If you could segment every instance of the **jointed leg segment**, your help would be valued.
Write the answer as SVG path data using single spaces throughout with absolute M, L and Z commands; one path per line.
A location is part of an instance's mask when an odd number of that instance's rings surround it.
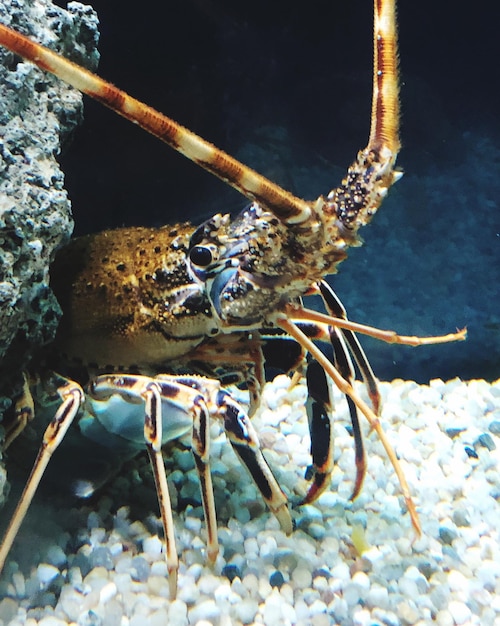
M 84 397 L 83 390 L 77 383 L 61 378 L 62 383 L 58 390 L 62 403 L 46 430 L 37 456 L 27 482 L 0 546 L 0 572 L 3 568 L 5 561 L 38 487 L 47 466 L 54 452 L 60 444 L 78 412 Z

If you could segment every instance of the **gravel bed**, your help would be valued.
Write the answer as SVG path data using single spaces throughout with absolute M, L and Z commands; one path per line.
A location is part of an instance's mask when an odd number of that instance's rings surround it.
M 280 531 L 277 521 L 268 513 L 215 423 L 212 429 L 212 468 L 218 513 L 221 551 L 213 570 L 205 565 L 205 535 L 191 455 L 185 448 L 175 448 L 167 458 L 174 507 L 184 502 L 184 510 L 175 516 L 180 565 L 178 598 L 169 602 L 168 583 L 147 461 L 139 459 L 90 507 L 88 502 L 78 509 L 49 503 L 33 505 L 0 582 L 0 624 L 15 626 L 60 626 L 64 624 L 122 626 L 266 624 L 329 625 L 477 624 L 483 626 L 500 625 L 500 553 L 498 531 L 500 487 L 500 382 L 450 380 L 446 383 L 438 379 L 424 385 L 399 380 L 381 384 L 384 428 L 399 457 L 417 505 L 423 529 L 422 537 L 416 538 L 393 471 L 374 432 L 366 437 L 368 472 L 362 493 L 354 503 L 349 500 L 354 476 L 353 440 L 349 433 L 345 401 L 338 395 L 335 429 L 336 466 L 331 487 L 315 504 L 291 509 L 297 529 L 289 538 Z M 262 411 L 254 419 L 268 460 L 293 504 L 306 492 L 305 472 L 310 461 L 303 384 L 289 391 L 286 377 L 279 377 L 265 389 Z

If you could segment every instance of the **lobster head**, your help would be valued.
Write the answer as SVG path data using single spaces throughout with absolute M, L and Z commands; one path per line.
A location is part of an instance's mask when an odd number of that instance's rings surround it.
M 314 254 L 314 248 L 318 252 L 323 246 L 324 231 L 319 224 L 316 229 L 292 227 L 281 220 L 273 213 L 254 203 L 233 219 L 228 215 L 217 214 L 196 229 L 191 237 L 188 254 L 188 266 L 192 277 L 203 289 L 221 326 L 221 331 L 225 327 L 264 327 L 273 325 L 273 314 L 279 313 L 285 304 L 305 294 L 316 280 L 321 279 L 324 273 L 325 257 L 324 253 Z

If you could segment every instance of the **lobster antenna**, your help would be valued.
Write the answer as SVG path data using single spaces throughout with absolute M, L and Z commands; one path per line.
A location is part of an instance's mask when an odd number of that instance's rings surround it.
M 368 148 L 377 149 L 388 148 L 395 157 L 400 149 L 399 130 L 399 94 L 397 32 L 396 9 L 394 1 L 380 0 L 374 0 L 374 61 L 371 127 Z
M 0 44 L 42 69 L 51 73 L 141 127 L 239 191 L 249 199 L 257 202 L 290 226 L 303 224 L 316 216 L 313 204 L 298 198 L 181 125 L 96 75 L 0 23 Z M 395 13 L 395 0 L 374 0 L 374 67 L 372 115 L 370 138 L 366 151 L 373 151 L 386 158 L 390 169 L 393 165 L 399 146 L 398 130 L 399 114 Z M 391 185 L 397 178 L 396 174 L 387 181 Z
M 47 71 L 136 124 L 239 191 L 248 198 L 268 208 L 281 219 L 291 224 L 306 221 L 312 212 L 307 202 L 296 197 L 173 120 L 84 68 L 0 23 L 0 44 L 43 70 Z

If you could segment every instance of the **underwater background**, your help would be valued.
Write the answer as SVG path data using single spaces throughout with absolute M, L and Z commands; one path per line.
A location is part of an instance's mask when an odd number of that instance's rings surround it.
M 363 235 L 365 246 L 352 250 L 332 282 L 351 319 L 408 334 L 444 334 L 468 326 L 468 342 L 411 349 L 362 340 L 377 375 L 386 381 L 397 377 L 424 382 L 434 378 L 498 378 L 500 371 L 500 263 L 500 144 L 498 67 L 495 38 L 500 10 L 496 2 L 481 3 L 480 11 L 454 3 L 399 3 L 403 148 L 398 163 L 406 172 Z M 356 152 L 367 144 L 371 98 L 372 8 L 370 1 L 297 3 L 284 1 L 241 3 L 196 0 L 148 5 L 145 10 L 129 2 L 94 1 L 101 23 L 101 75 L 170 116 L 302 197 L 314 198 L 336 186 Z M 187 219 L 198 222 L 216 212 L 237 212 L 247 204 L 242 197 L 154 139 L 87 99 L 84 125 L 63 161 L 73 205 L 77 234 L 124 225 L 155 225 Z
M 204 527 L 192 454 L 182 444 L 166 451 L 180 561 L 179 597 L 170 603 L 154 484 L 145 458 L 134 459 L 104 489 L 82 504 L 56 491 L 47 480 L 38 493 L 0 580 L 0 625 L 85 623 L 145 625 L 214 623 L 331 624 L 477 624 L 495 626 L 500 618 L 499 476 L 500 384 L 434 380 L 430 386 L 398 381 L 381 384 L 384 427 L 402 463 L 422 520 L 423 536 L 416 541 L 392 468 L 375 433 L 366 437 L 368 472 L 360 498 L 350 501 L 356 465 L 347 405 L 335 390 L 335 468 L 331 487 L 314 506 L 291 507 L 297 530 L 286 538 L 243 472 L 216 422 L 211 425 L 211 456 L 221 552 L 214 571 L 206 566 Z M 400 13 L 402 76 L 403 148 L 399 162 L 406 172 L 363 235 L 367 244 L 353 251 L 332 281 L 353 319 L 411 334 L 445 333 L 467 324 L 470 336 L 466 343 L 411 349 L 362 340 L 376 373 L 381 379 L 498 378 L 499 142 L 495 31 L 498 22 L 493 3 L 481 4 L 481 12 L 401 1 Z M 95 2 L 101 21 L 103 59 L 99 73 L 190 127 L 301 196 L 312 198 L 336 185 L 369 134 L 372 6 L 369 1 L 244 3 L 186 0 L 179 4 Z M 157 141 L 87 99 L 85 123 L 64 160 L 78 234 L 130 224 L 156 225 L 190 218 L 196 223 L 218 211 L 238 212 L 247 201 Z M 252 418 L 269 461 L 293 506 L 305 492 L 310 446 L 302 383 L 290 393 L 288 379 L 280 376 L 265 391 L 260 414 Z M 22 484 L 8 468 L 13 487 L 8 506 L 13 507 Z

